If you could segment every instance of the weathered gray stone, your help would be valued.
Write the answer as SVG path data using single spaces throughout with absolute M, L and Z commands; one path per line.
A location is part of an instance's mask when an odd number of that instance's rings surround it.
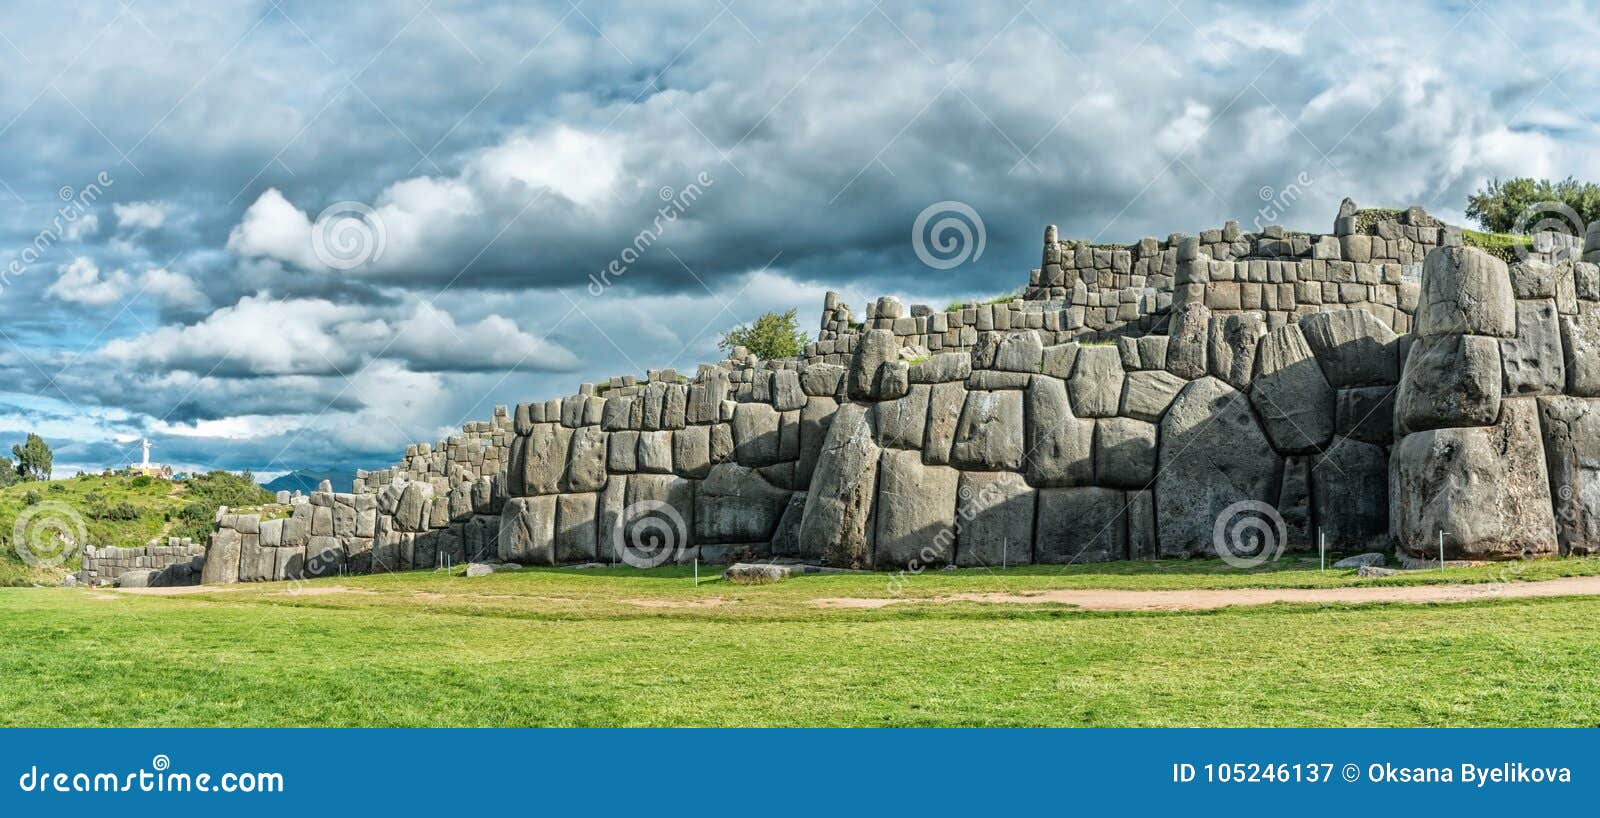
M 1076 419 L 1068 399 L 1066 385 L 1055 377 L 1036 375 L 1027 391 L 1025 439 L 1026 443 L 1027 481 L 1034 486 L 1087 486 L 1093 479 L 1092 445 L 1095 421 Z
M 1157 428 L 1153 423 L 1129 418 L 1117 417 L 1094 420 L 1094 483 L 1098 485 L 1139 489 L 1149 488 L 1154 481 L 1157 463 Z
M 259 526 L 260 541 L 263 546 L 270 547 L 279 547 L 282 543 L 282 531 L 285 520 L 280 519 L 262 521 Z
M 449 520 L 453 522 L 463 522 L 471 516 L 474 512 L 472 504 L 472 492 L 473 482 L 461 482 L 452 487 L 447 496 L 447 515 Z M 340 530 L 340 525 L 336 520 L 335 529 L 340 536 L 352 536 L 356 535 L 354 516 L 354 509 L 350 509 L 351 519 L 349 530 Z
M 924 462 L 931 464 L 950 464 L 951 452 L 967 394 L 964 384 L 959 382 L 933 384 L 930 391 L 929 416 L 925 430 Z
M 1390 468 L 1390 527 L 1398 548 L 1409 556 L 1425 559 L 1440 557 L 1440 531 L 1445 559 L 1488 560 L 1550 555 L 1559 552 L 1546 466 L 1534 398 L 1503 400 L 1498 423 L 1492 426 L 1435 429 L 1409 434 L 1392 450 Z
M 1559 320 L 1553 300 L 1516 301 L 1516 337 L 1499 340 L 1504 394 L 1511 395 L 1559 394 L 1565 388 L 1566 378 Z
M 872 516 L 880 448 L 876 443 L 867 406 L 852 403 L 840 406 L 827 433 L 810 486 L 800 531 L 800 552 L 804 559 L 822 558 L 835 567 L 864 568 L 869 566 L 873 535 Z
M 1280 463 L 1243 395 L 1220 380 L 1208 377 L 1189 383 L 1177 397 L 1161 422 L 1158 440 L 1159 470 L 1156 483 L 1156 516 L 1162 556 L 1214 555 L 1213 530 L 1218 515 L 1230 505 L 1244 500 L 1271 504 Z
M 844 367 L 833 364 L 823 364 L 808 364 L 801 371 L 801 385 L 806 394 L 811 397 L 837 397 L 846 372 Z
M 808 397 L 806 406 L 800 412 L 800 451 L 797 468 L 797 473 L 803 485 L 808 485 L 816 466 L 818 457 L 828 428 L 839 406 L 832 397 Z
M 686 424 L 687 385 L 678 383 L 667 383 L 663 392 L 661 408 L 660 428 L 664 430 L 675 430 L 684 428 Z
M 1502 380 L 1499 348 L 1495 339 L 1467 334 L 1417 338 L 1411 349 L 1396 398 L 1395 409 L 1399 431 L 1412 432 L 1445 427 L 1493 425 L 1500 413 Z
M 774 408 L 780 411 L 800 410 L 806 403 L 806 395 L 800 383 L 799 374 L 794 370 L 785 369 L 774 372 L 772 387 L 773 391 L 772 402 Z
M 242 537 L 237 531 L 229 528 L 220 528 L 212 533 L 201 577 L 201 584 L 231 584 L 239 581 L 240 553 Z
M 1600 401 L 1567 396 L 1553 396 L 1538 399 L 1544 449 L 1559 547 L 1562 554 L 1592 555 L 1600 552 Z
M 1397 387 L 1385 386 L 1340 389 L 1337 393 L 1335 435 L 1385 446 L 1392 442 L 1394 427 L 1394 406 Z
M 1326 450 L 1314 458 L 1311 482 L 1313 505 L 1317 512 L 1317 534 L 1324 537 L 1328 549 L 1340 551 L 1373 548 L 1386 548 L 1388 544 L 1388 458 L 1383 447 L 1347 438 L 1336 437 Z
M 562 487 L 564 492 L 580 493 L 597 491 L 604 486 L 607 476 L 606 466 L 607 452 L 607 434 L 597 425 L 578 428 L 572 432 L 564 480 Z M 459 521 L 464 518 L 452 513 L 451 519 Z
M 1155 515 L 1154 490 L 1149 490 L 1125 491 L 1126 505 L 1125 515 L 1127 528 L 1128 553 L 1129 559 L 1156 559 L 1159 555 Z
M 754 467 L 770 465 L 780 461 L 779 414 L 771 405 L 759 403 L 740 403 L 735 410 L 732 422 L 732 430 L 734 442 L 734 457 L 740 464 Z
M 1554 281 L 1555 269 L 1552 265 L 1532 259 L 1516 261 L 1508 266 L 1508 272 L 1515 298 L 1520 299 L 1547 299 L 1554 298 L 1556 294 Z
M 1299 321 L 1300 329 L 1330 385 L 1336 388 L 1394 384 L 1398 381 L 1399 367 L 1397 336 L 1388 326 L 1364 309 L 1346 309 L 1308 314 Z
M 598 495 L 591 493 L 563 494 L 557 497 L 554 545 L 555 559 L 558 564 L 565 564 L 593 561 L 596 554 L 596 516 Z
M 729 380 L 727 371 L 719 368 L 711 370 L 688 388 L 686 411 L 686 421 L 690 424 L 709 424 L 718 422 L 721 402 L 728 398 Z
M 1511 337 L 1516 330 L 1511 283 L 1506 263 L 1477 248 L 1457 246 L 1437 248 L 1429 252 L 1424 263 L 1420 298 L 1415 315 L 1415 333 L 1423 337 L 1465 333 L 1497 337 Z
M 1139 337 L 1135 340 L 1138 352 L 1139 363 L 1141 370 L 1165 370 L 1167 348 L 1170 340 L 1166 335 L 1148 335 Z
M 1383 566 L 1387 561 L 1387 557 L 1381 552 L 1367 552 L 1341 559 L 1335 562 L 1332 567 L 1337 568 L 1353 568 Z
M 573 430 L 557 424 L 537 424 L 529 437 L 518 439 L 522 442 L 521 479 L 520 489 L 524 495 L 542 495 L 558 493 Z M 518 486 L 513 484 L 513 494 L 517 493 Z
M 503 509 L 498 530 L 498 542 L 497 555 L 501 561 L 530 565 L 556 565 L 555 549 L 556 499 L 555 494 L 530 497 L 510 498 Z
M 430 483 L 412 482 L 405 486 L 395 513 L 395 524 L 399 530 L 410 532 L 428 530 L 433 494 L 433 489 Z M 318 532 L 318 527 L 314 522 L 312 530 L 313 535 L 333 535 L 330 511 L 330 522 L 326 530 Z
M 617 553 L 622 562 L 640 567 L 649 567 L 691 561 L 695 555 L 693 533 L 695 526 L 695 498 L 697 482 L 669 475 L 635 474 L 627 479 L 626 506 L 620 516 L 622 532 L 613 531 L 613 550 L 620 542 L 621 548 Z
M 704 479 L 712 467 L 710 448 L 711 426 L 690 426 L 672 433 L 672 459 L 674 472 L 683 478 Z
M 1257 344 L 1268 331 L 1265 316 L 1257 311 L 1213 316 L 1208 329 L 1207 358 L 1208 372 L 1241 391 L 1249 387 L 1254 371 Z
M 629 474 L 637 471 L 637 453 L 640 432 L 635 431 L 618 431 L 609 434 L 607 464 L 608 469 L 611 473 L 622 474 Z
M 765 542 L 771 540 L 793 493 L 771 485 L 753 469 L 731 463 L 714 466 L 705 480 L 700 483 L 695 495 L 695 541 L 702 544 Z
M 1123 492 L 1109 487 L 1040 489 L 1038 493 L 1038 521 L 1035 533 L 1034 558 L 1037 563 L 1072 564 L 1121 560 L 1128 557 L 1127 533 L 1125 512 L 1126 504 Z
M 897 358 L 898 344 L 893 333 L 885 328 L 864 331 L 858 338 L 848 375 L 848 394 L 852 399 L 863 400 L 877 399 L 877 389 L 878 371 L 882 365 Z
M 1021 469 L 1024 441 L 1023 426 L 1023 393 L 1015 391 L 973 391 L 967 393 L 950 451 L 950 463 L 960 468 L 990 471 Z
M 955 518 L 959 472 L 950 466 L 924 465 L 918 451 L 887 449 L 880 456 L 878 489 L 875 506 L 877 532 L 873 563 L 879 569 L 948 564 L 955 558 L 957 532 Z
M 1600 312 L 1586 311 L 1576 315 L 1564 315 L 1559 319 L 1564 352 L 1563 360 L 1566 377 L 1566 392 L 1571 395 L 1585 397 L 1600 397 Z
M 1298 326 L 1286 325 L 1268 334 L 1258 343 L 1256 372 L 1249 395 L 1261 417 L 1269 438 L 1279 451 L 1291 453 L 1306 453 L 1322 446 L 1331 438 L 1334 425 L 1335 395 Z
M 911 364 L 908 371 L 908 379 L 911 384 L 933 384 L 964 380 L 972 374 L 971 355 L 954 352 L 935 354 L 926 359 Z
M 888 448 L 913 449 L 920 451 L 923 447 L 925 430 L 931 386 L 924 384 L 910 385 L 907 395 L 897 399 L 879 402 L 873 405 L 875 427 L 879 436 L 878 445 Z
M 285 573 L 285 578 L 308 578 L 337 576 L 346 563 L 346 552 L 339 539 L 328 537 L 312 537 L 301 555 L 301 561 L 297 567 L 292 558 L 284 562 L 284 571 L 295 572 L 298 568 L 298 573 Z M 280 549 L 284 551 L 298 551 L 301 549 Z
M 1042 352 L 1041 373 L 1065 380 L 1071 375 L 1078 354 L 1081 348 L 1078 343 L 1069 343 L 1047 347 Z
M 1124 385 L 1119 414 L 1153 423 L 1159 422 L 1173 399 L 1187 382 L 1163 370 L 1149 370 L 1129 373 Z
M 1011 472 L 968 472 L 961 472 L 957 495 L 956 523 L 958 530 L 955 564 L 964 567 L 990 567 L 1032 563 L 1033 528 L 1036 494 L 1019 473 Z
M 1125 378 L 1118 349 L 1112 345 L 1083 346 L 1078 355 L 1072 375 L 1066 383 L 1074 414 L 1084 418 L 1111 417 L 1117 414 Z
M 662 431 L 648 431 L 639 433 L 639 440 L 636 451 L 636 461 L 637 471 L 641 473 L 669 474 L 673 471 L 672 454 L 672 431 Z
M 1040 372 L 1042 364 L 1043 345 L 1038 332 L 1029 330 L 1006 333 L 1000 340 L 992 368 L 1004 371 L 1031 373 Z
M 1167 353 L 1166 369 L 1173 374 L 1186 380 L 1201 378 L 1207 374 L 1207 347 L 1211 312 L 1205 305 L 1195 302 L 1174 305 L 1169 324 L 1169 341 Z

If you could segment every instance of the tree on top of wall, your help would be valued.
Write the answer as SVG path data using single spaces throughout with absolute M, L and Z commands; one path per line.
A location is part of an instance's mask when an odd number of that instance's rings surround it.
M 736 347 L 744 347 L 763 360 L 768 360 L 801 355 L 808 340 L 806 334 L 798 329 L 797 310 L 792 309 L 784 313 L 768 312 L 750 323 L 737 326 L 725 332 L 718 343 L 720 349 L 731 353 Z
M 1571 177 L 1559 182 L 1520 177 L 1503 181 L 1494 179 L 1469 198 L 1465 215 L 1477 221 L 1485 231 L 1496 233 L 1524 232 L 1540 226 L 1541 220 L 1552 219 L 1571 221 L 1548 207 L 1545 203 L 1557 202 L 1571 209 L 1583 223 L 1566 226 L 1567 231 L 1582 234 L 1584 226 L 1600 219 L 1600 185 L 1590 182 L 1580 182 Z

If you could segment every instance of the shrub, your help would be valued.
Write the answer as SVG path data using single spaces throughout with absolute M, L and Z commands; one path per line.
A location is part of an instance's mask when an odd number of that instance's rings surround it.
M 718 343 L 720 349 L 730 352 L 736 347 L 743 346 L 763 360 L 769 360 L 797 356 L 803 353 L 808 337 L 798 329 L 797 310 L 792 309 L 784 313 L 768 312 L 751 323 L 737 326 L 724 333 Z

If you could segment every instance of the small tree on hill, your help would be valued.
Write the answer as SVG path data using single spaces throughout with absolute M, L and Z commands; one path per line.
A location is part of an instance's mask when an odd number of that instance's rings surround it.
M 718 343 L 720 349 L 730 352 L 736 347 L 743 346 L 752 353 L 765 360 L 801 355 L 809 338 L 798 329 L 797 310 L 792 309 L 784 313 L 768 312 L 749 324 L 738 325 L 724 333 Z
M 1495 179 L 1469 198 L 1465 215 L 1476 220 L 1485 231 L 1496 233 L 1511 233 L 1517 230 L 1519 218 L 1523 221 L 1523 229 L 1530 228 L 1543 218 L 1557 216 L 1539 205 L 1549 202 L 1558 202 L 1573 210 L 1584 223 L 1570 226 L 1581 233 L 1584 226 L 1600 219 L 1600 184 L 1581 182 L 1571 177 L 1559 182 L 1523 177 L 1502 181 Z
M 0 456 L 0 488 L 11 486 L 21 481 L 14 462 L 10 457 Z
M 52 453 L 50 447 L 37 434 L 29 433 L 23 445 L 13 445 L 12 452 L 16 460 L 15 471 L 23 480 L 49 480 L 52 469 Z

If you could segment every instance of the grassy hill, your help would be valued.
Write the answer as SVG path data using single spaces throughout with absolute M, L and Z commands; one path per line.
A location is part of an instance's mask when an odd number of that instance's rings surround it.
M 189 536 L 203 543 L 210 532 L 218 504 L 239 507 L 269 503 L 273 496 L 246 477 L 218 471 L 180 482 L 144 477 L 81 475 L 63 480 L 27 482 L 0 489 L 0 585 L 54 584 L 64 571 L 76 570 L 81 564 L 81 553 L 75 551 L 58 566 L 33 567 L 20 558 L 16 540 L 20 532 L 26 541 L 30 532 L 52 540 L 52 531 L 65 531 L 96 546 L 136 547 L 166 536 Z

